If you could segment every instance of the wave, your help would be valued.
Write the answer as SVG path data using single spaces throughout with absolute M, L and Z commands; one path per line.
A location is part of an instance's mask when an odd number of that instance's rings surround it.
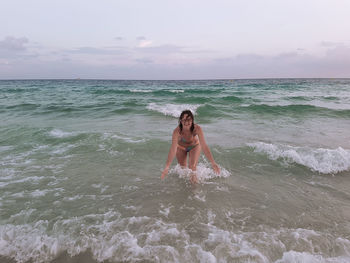
M 174 100 L 174 102 L 179 103 L 186 103 L 201 104 L 208 103 L 212 101 L 212 98 L 208 97 L 204 97 L 188 96 L 182 96 L 180 97 L 176 97 Z
M 214 104 L 205 104 L 197 110 L 198 115 L 202 116 L 201 117 L 201 122 L 204 122 L 211 121 L 211 118 L 223 118 L 227 117 L 230 118 L 229 112 L 230 110 L 226 108 L 221 108 L 217 105 L 214 106 Z
M 104 89 L 93 89 L 89 91 L 91 93 L 97 95 L 105 95 L 124 94 L 129 94 L 131 93 L 130 90 L 117 89 L 113 89 L 108 88 Z
M 221 100 L 225 102 L 242 102 L 243 100 L 242 98 L 235 96 L 224 96 L 226 97 L 222 97 L 218 99 Z
M 90 90 L 90 93 L 97 95 L 120 95 L 141 96 L 161 96 L 159 97 L 168 96 L 172 96 L 175 94 L 183 93 L 186 91 L 183 89 L 153 89 L 149 87 L 150 88 L 144 89 L 140 88 L 124 89 L 119 89 L 121 88 L 116 89 L 106 88 L 107 89 Z
M 206 95 L 213 94 L 217 94 L 224 89 L 209 89 L 205 88 L 201 89 L 197 89 L 191 88 L 192 89 L 187 89 L 186 92 L 190 94 L 202 94 Z
M 325 100 L 335 101 L 339 100 L 339 97 L 331 96 L 325 96 L 320 98 L 323 98 Z
M 162 105 L 154 103 L 150 103 L 147 107 L 148 110 L 155 111 L 161 113 L 166 116 L 171 116 L 177 118 L 178 118 L 183 110 L 191 110 L 194 115 L 196 115 L 197 108 L 201 106 L 201 105 L 181 104 L 164 104 Z
M 292 96 L 284 98 L 287 100 L 296 101 L 310 101 L 314 99 L 314 98 L 306 96 Z
M 170 207 L 165 207 L 161 205 L 158 217 L 141 216 L 123 217 L 119 212 L 111 211 L 101 214 L 89 214 L 72 218 L 62 219 L 52 222 L 45 220 L 40 220 L 34 223 L 0 225 L 0 255 L 11 258 L 19 262 L 51 262 L 64 252 L 73 257 L 91 251 L 90 258 L 99 262 L 105 261 L 130 262 L 158 262 L 163 260 L 169 262 L 274 262 L 278 263 L 295 262 L 349 262 L 350 240 L 317 231 L 305 229 L 292 229 L 284 228 L 274 229 L 267 226 L 261 226 L 260 230 L 246 232 L 235 231 L 217 226 L 218 217 L 213 210 L 208 210 L 206 216 L 196 218 L 189 223 L 194 225 L 189 228 L 178 223 L 173 223 L 166 219 L 173 212 Z M 197 224 L 200 231 L 204 234 L 202 238 L 193 238 L 193 233 Z M 28 217 L 35 211 L 28 209 L 20 213 L 17 217 Z M 230 213 L 225 216 L 230 218 Z
M 59 129 L 54 129 L 49 132 L 50 136 L 58 138 L 63 138 L 73 136 L 74 136 L 78 133 L 69 132 L 65 132 Z
M 129 91 L 133 93 L 150 93 L 154 91 L 155 90 L 141 89 L 130 89 Z
M 18 110 L 28 111 L 35 110 L 41 106 L 40 104 L 28 103 L 21 103 L 23 104 L 19 104 L 7 106 L 4 107 L 5 109 Z
M 243 110 L 261 114 L 274 114 L 278 115 L 285 114 L 295 114 L 300 115 L 313 114 L 313 115 L 317 114 L 322 116 L 339 117 L 343 117 L 348 118 L 350 115 L 350 110 L 346 109 L 342 110 L 339 110 L 311 105 L 300 104 L 284 105 L 275 105 L 259 104 L 257 105 L 250 105 L 241 107 L 239 108 Z
M 40 91 L 40 88 L 36 87 L 37 86 L 32 87 L 28 86 L 29 87 L 19 88 L 18 87 L 12 88 L 14 87 L 8 88 L 0 88 L 0 92 L 3 93 L 18 93 L 33 92 Z
M 29 176 L 31 177 L 26 177 L 13 180 L 6 181 L 4 182 L 0 182 L 0 188 L 8 187 L 8 185 L 19 184 L 26 183 L 26 185 L 31 184 L 37 184 L 39 181 L 44 180 L 45 180 L 49 177 L 41 176 Z
M 168 90 L 169 92 L 174 93 L 182 93 L 185 91 L 181 89 L 171 89 L 173 90 Z
M 203 183 L 211 179 L 218 178 L 226 178 L 230 176 L 231 174 L 229 171 L 222 167 L 220 167 L 220 174 L 216 174 L 209 165 L 209 163 L 200 163 L 202 162 L 198 163 L 196 172 L 197 178 L 200 183 Z M 188 168 L 183 168 L 178 164 L 168 172 L 173 173 L 174 173 L 178 175 L 181 178 L 185 179 L 189 179 L 192 172 L 192 170 Z
M 349 259 L 348 257 L 342 257 L 344 256 L 326 258 L 321 255 L 314 255 L 310 253 L 294 251 L 292 249 L 291 251 L 285 252 L 283 253 L 283 257 L 275 262 L 276 263 L 281 263 L 302 262 L 323 263 L 347 263 Z
M 133 138 L 129 136 L 123 135 L 125 134 L 119 135 L 121 134 L 104 133 L 102 138 L 103 140 L 110 139 L 118 139 L 123 141 L 127 143 L 131 143 L 133 144 L 138 143 L 142 143 L 147 141 L 147 139 L 143 138 Z
M 255 143 L 249 143 L 248 146 L 254 148 L 254 152 L 266 154 L 270 160 L 278 160 L 280 159 L 289 163 L 295 163 L 306 167 L 314 172 L 318 172 L 324 174 L 334 174 L 350 170 L 350 150 L 346 150 L 340 147 L 336 149 L 329 149 L 319 148 L 315 149 L 307 147 L 295 147 L 287 145 L 270 144 L 268 143 L 259 142 Z

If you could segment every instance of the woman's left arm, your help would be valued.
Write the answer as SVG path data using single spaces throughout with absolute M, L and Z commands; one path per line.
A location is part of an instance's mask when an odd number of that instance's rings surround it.
M 204 134 L 200 126 L 198 125 L 196 125 L 196 132 L 198 135 L 200 144 L 202 148 L 205 155 L 210 162 L 214 171 L 218 174 L 220 173 L 220 169 L 214 160 L 214 159 L 209 148 L 206 143 L 204 136 Z

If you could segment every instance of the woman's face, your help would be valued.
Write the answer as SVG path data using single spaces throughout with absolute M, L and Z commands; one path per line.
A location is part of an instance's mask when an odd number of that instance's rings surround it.
M 181 120 L 182 125 L 185 127 L 190 127 L 192 124 L 192 120 L 191 116 L 188 116 L 188 114 L 184 114 L 183 118 Z

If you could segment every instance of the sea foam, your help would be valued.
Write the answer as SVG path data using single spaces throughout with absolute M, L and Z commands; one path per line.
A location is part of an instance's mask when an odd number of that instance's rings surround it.
M 128 91 L 135 93 L 149 93 L 153 92 L 153 90 L 141 89 L 131 89 Z
M 232 174 L 224 168 L 220 166 L 220 174 L 216 174 L 212 168 L 211 168 L 209 163 L 205 162 L 199 162 L 197 166 L 196 172 L 197 178 L 200 183 L 204 183 L 204 182 L 214 178 L 224 178 L 228 177 Z M 169 171 L 170 173 L 174 173 L 178 175 L 181 178 L 187 179 L 190 178 L 190 174 L 194 171 L 188 168 L 182 168 L 178 163 L 174 168 Z
M 318 172 L 324 174 L 335 174 L 341 172 L 346 171 L 350 169 L 350 150 L 346 150 L 340 147 L 333 149 L 318 148 L 302 147 L 297 147 L 286 145 L 264 143 L 262 142 L 255 143 L 249 143 L 248 146 L 254 148 L 254 152 L 262 153 L 267 155 L 271 160 L 276 160 L 281 159 L 289 163 L 296 163 L 305 166 L 313 171 Z
M 325 258 L 320 255 L 313 255 L 309 253 L 303 252 L 291 251 L 290 251 L 283 253 L 283 258 L 274 262 L 277 263 L 292 263 L 296 262 L 315 263 L 348 263 L 349 258 L 347 257 L 341 257 Z
M 201 105 L 183 104 L 166 104 L 162 105 L 154 103 L 149 103 L 146 109 L 159 112 L 167 116 L 172 116 L 178 118 L 180 115 L 182 111 L 187 110 L 191 110 L 191 111 L 195 116 L 197 108 Z
M 64 138 L 69 137 L 75 135 L 75 133 L 70 132 L 66 132 L 59 129 L 54 129 L 50 131 L 49 134 L 53 137 L 60 138 Z
M 350 244 L 349 240 L 312 230 L 305 229 L 271 228 L 266 226 L 260 230 L 244 232 L 240 231 L 232 231 L 215 225 L 220 220 L 213 211 L 207 210 L 207 219 L 198 217 L 195 221 L 202 229 L 204 234 L 201 240 L 192 239 L 189 231 L 181 224 L 168 222 L 159 218 L 143 216 L 122 217 L 120 213 L 113 211 L 109 211 L 103 214 L 89 214 L 78 217 L 57 220 L 53 225 L 46 220 L 40 220 L 31 224 L 10 224 L 0 225 L 0 255 L 11 258 L 19 262 L 49 262 L 65 251 L 72 257 L 90 249 L 93 258 L 100 262 L 107 260 L 114 261 L 140 262 L 138 261 L 157 262 L 162 259 L 168 262 L 274 262 L 282 263 L 293 262 L 349 262 L 349 254 Z M 334 244 L 334 251 L 329 252 L 329 248 L 326 244 Z M 22 211 L 23 215 L 29 216 L 33 211 Z M 270 253 L 266 251 L 267 247 L 276 253 Z M 330 253 L 333 257 L 327 257 Z
M 169 92 L 176 93 L 182 93 L 185 91 L 183 90 L 178 89 L 174 89 L 172 90 L 168 90 Z

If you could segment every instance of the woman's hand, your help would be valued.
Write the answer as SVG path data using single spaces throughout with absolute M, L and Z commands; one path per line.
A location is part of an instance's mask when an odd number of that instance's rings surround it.
M 161 177 L 162 181 L 168 173 L 169 169 L 169 167 L 166 167 L 163 171 Z
M 219 175 L 220 173 L 220 169 L 218 165 L 214 162 L 213 164 L 212 162 L 212 167 L 215 173 Z

